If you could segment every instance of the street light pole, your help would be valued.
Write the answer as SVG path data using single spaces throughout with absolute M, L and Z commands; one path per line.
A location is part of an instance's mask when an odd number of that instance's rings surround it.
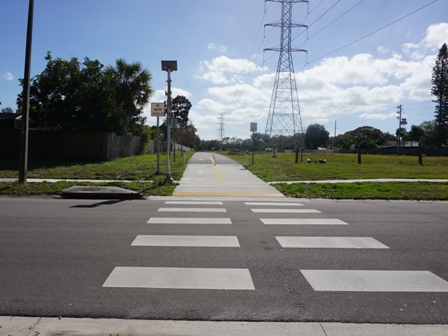
M 173 184 L 173 181 L 171 175 L 170 149 L 171 143 L 171 72 L 177 70 L 177 61 L 162 61 L 162 70 L 167 72 L 167 90 L 166 94 L 167 98 L 167 174 L 164 182 L 168 182 L 169 184 Z
M 29 0 L 29 5 L 27 29 L 25 64 L 23 86 L 22 121 L 22 126 L 20 146 L 20 153 L 19 176 L 19 183 L 25 184 L 27 181 L 28 159 L 28 146 L 29 124 L 29 107 L 30 85 L 31 52 L 32 48 L 33 15 L 34 11 L 34 0 Z

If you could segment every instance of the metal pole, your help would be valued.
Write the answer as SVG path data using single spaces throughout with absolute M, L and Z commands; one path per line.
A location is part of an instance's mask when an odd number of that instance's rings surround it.
M 167 142 L 168 146 L 167 151 L 167 173 L 165 181 L 172 185 L 173 181 L 171 177 L 171 166 L 170 157 L 171 135 L 171 68 L 168 68 L 167 71 L 167 125 Z
M 397 137 L 398 146 L 397 150 L 398 154 L 400 154 L 401 140 L 401 126 L 402 120 L 401 122 L 402 109 L 402 105 L 397 106 L 397 107 L 399 110 L 399 112 L 397 112 L 399 115 L 398 120 L 399 118 L 399 127 Z
M 24 184 L 27 183 L 28 158 L 29 112 L 30 81 L 31 56 L 32 44 L 33 17 L 34 9 L 34 0 L 30 0 L 29 5 L 26 46 L 25 67 L 24 71 L 23 90 L 22 120 L 21 142 L 19 174 L 19 182 Z
M 156 147 L 157 153 L 157 167 L 156 174 L 159 174 L 160 170 L 160 135 L 159 122 L 159 118 L 157 115 L 157 149 Z
M 256 132 L 253 132 L 253 138 L 252 136 L 253 141 L 253 145 L 252 158 L 252 166 L 254 163 L 254 156 L 255 148 L 254 133 Z

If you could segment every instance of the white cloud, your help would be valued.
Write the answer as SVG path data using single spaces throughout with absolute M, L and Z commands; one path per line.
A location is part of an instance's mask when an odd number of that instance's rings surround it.
M 213 84 L 218 85 L 240 82 L 244 82 L 244 75 L 254 72 L 264 71 L 267 69 L 265 68 L 257 66 L 255 63 L 245 59 L 232 59 L 225 56 L 220 56 L 210 61 L 204 61 L 200 62 L 200 73 L 198 77 Z
M 14 79 L 14 77 L 12 73 L 10 72 L 5 72 L 7 73 L 3 74 L 4 79 L 8 81 L 13 81 Z
M 375 120 L 379 120 L 396 119 L 397 115 L 395 112 L 392 112 L 388 114 L 382 113 L 364 113 L 359 116 L 359 118 L 364 119 Z
M 196 104 L 196 108 L 197 108 L 206 112 L 211 112 L 216 114 L 228 111 L 230 106 L 213 99 L 209 98 L 206 98 L 201 100 Z
M 223 45 L 219 46 L 217 46 L 217 45 L 213 43 L 209 43 L 208 45 L 208 49 L 210 50 L 214 50 L 220 53 L 223 53 L 227 51 L 227 47 Z
M 172 96 L 174 97 L 179 96 L 183 96 L 187 98 L 187 99 L 191 99 L 193 96 L 190 92 L 179 88 L 173 87 L 172 90 Z
M 423 60 L 428 53 L 436 53 L 444 43 L 446 43 L 448 39 L 448 23 L 442 22 L 444 23 L 440 23 L 432 25 L 427 28 L 426 35 L 419 43 L 404 43 L 402 46 L 403 52 L 407 55 L 413 60 L 419 61 Z
M 448 23 L 444 22 L 442 23 L 436 24 L 429 26 L 427 30 L 426 35 L 422 42 L 422 45 L 428 48 L 433 51 L 438 51 L 443 44 L 443 43 L 447 43 L 448 37 Z
M 256 104 L 257 105 L 261 103 L 269 103 L 270 98 L 266 101 L 266 92 L 252 85 L 248 84 L 236 84 L 223 87 L 213 87 L 208 89 L 207 91 L 210 95 L 220 99 L 225 102 L 232 103 Z
M 377 48 L 377 51 L 380 53 L 385 54 L 390 52 L 391 51 L 387 48 L 383 46 L 381 46 Z

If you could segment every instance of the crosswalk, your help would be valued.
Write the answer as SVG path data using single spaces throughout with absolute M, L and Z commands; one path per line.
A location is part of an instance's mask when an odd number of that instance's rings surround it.
M 220 226 L 233 224 L 232 214 L 228 212 L 222 201 L 204 201 L 174 200 L 165 202 L 157 211 L 160 216 L 149 217 L 147 225 L 167 225 L 176 228 L 192 224 L 191 235 L 163 234 L 153 235 L 139 234 L 130 245 L 134 248 L 150 247 L 157 248 L 171 247 L 196 248 L 220 248 L 223 255 L 230 249 L 242 249 L 238 235 L 201 235 L 201 226 L 206 225 Z M 364 236 L 318 236 L 300 235 L 301 229 L 305 226 L 317 226 L 322 225 L 342 229 L 350 224 L 336 218 L 322 218 L 313 216 L 322 212 L 318 210 L 309 208 L 302 203 L 293 202 L 241 201 L 244 209 L 256 216 L 260 226 L 269 226 L 274 230 L 287 226 L 296 226 L 298 235 L 272 235 L 272 239 L 283 249 L 311 249 L 315 250 L 330 249 L 363 250 L 390 250 L 390 247 L 372 237 Z M 147 267 L 116 266 L 104 283 L 102 287 L 160 289 L 230 290 L 243 291 L 256 291 L 250 268 Z M 300 273 L 315 292 L 448 292 L 448 282 L 427 270 L 386 270 L 364 269 L 357 270 L 327 269 L 299 269 Z M 172 217 L 161 216 L 165 214 Z

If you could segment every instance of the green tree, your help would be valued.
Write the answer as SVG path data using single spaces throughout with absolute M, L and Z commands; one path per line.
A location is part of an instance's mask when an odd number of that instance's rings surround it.
M 13 109 L 9 107 L 5 107 L 7 108 L 2 108 L 0 111 L 0 113 L 14 113 Z
M 195 141 L 197 136 L 196 134 L 197 130 L 193 123 L 190 120 L 184 129 L 183 134 L 183 139 L 182 143 L 183 143 L 187 146 L 192 148 L 194 147 L 196 143 Z
M 435 117 L 436 135 L 436 145 L 439 146 L 448 144 L 448 54 L 447 45 L 445 42 L 440 49 L 435 62 L 435 66 L 433 67 L 432 82 L 433 86 L 431 92 L 432 95 L 436 96 L 436 100 L 433 101 L 436 103 Z
M 370 126 L 362 126 L 352 131 L 352 135 L 357 137 L 358 145 L 363 149 L 372 149 L 376 148 L 385 142 L 386 138 L 385 134 L 380 130 Z
M 115 82 L 116 97 L 117 102 L 124 109 L 127 120 L 129 121 L 125 132 L 138 135 L 146 119 L 142 115 L 144 106 L 148 103 L 153 91 L 150 82 L 152 78 L 151 74 L 147 69 L 143 69 L 142 65 L 138 62 L 128 63 L 123 59 L 117 59 L 115 66 L 109 66 L 106 72 Z
M 176 96 L 172 101 L 171 107 L 172 117 L 175 118 L 179 119 L 179 127 L 185 128 L 187 126 L 189 119 L 189 112 L 192 106 L 191 102 L 185 97 L 183 96 Z
M 47 62 L 44 71 L 31 79 L 30 96 L 30 122 L 33 127 L 70 131 L 116 131 L 116 126 L 113 120 L 122 120 L 121 111 L 114 98 L 114 86 L 110 78 L 103 73 L 103 66 L 99 61 L 86 58 L 82 64 L 75 57 L 68 61 L 59 58 L 53 59 L 49 51 L 45 58 Z M 17 102 L 19 110 L 22 104 L 22 95 L 19 94 Z
M 311 149 L 315 149 L 320 146 L 326 146 L 327 143 L 329 139 L 329 133 L 325 128 L 323 125 L 316 124 L 312 124 L 307 127 L 305 134 L 305 145 L 306 147 Z
M 421 126 L 413 125 L 412 124 L 410 131 L 409 131 L 407 136 L 407 140 L 411 141 L 411 145 L 412 147 L 412 142 L 420 142 L 420 140 L 423 136 L 424 135 L 424 131 L 422 127 Z
M 396 138 L 388 133 L 384 133 L 380 130 L 370 126 L 363 126 L 356 129 L 337 136 L 337 143 L 339 148 L 345 149 L 358 148 L 359 145 L 361 149 L 372 149 L 376 148 L 381 145 L 386 141 L 391 139 L 395 140 Z
M 151 77 L 147 70 L 142 70 L 139 63 L 128 64 L 119 60 L 115 69 L 111 67 L 106 68 L 97 60 L 92 60 L 86 57 L 83 63 L 79 62 L 77 58 L 66 60 L 59 58 L 53 59 L 49 51 L 45 58 L 47 62 L 44 71 L 31 79 L 30 96 L 30 122 L 33 127 L 44 128 L 67 131 L 90 131 L 113 132 L 120 134 L 129 134 L 140 135 L 146 132 L 143 127 L 144 119 L 141 115 L 143 107 L 148 101 L 152 90 L 149 84 Z M 20 93 L 17 102 L 20 111 L 22 103 L 22 97 Z
M 396 130 L 396 135 L 398 142 L 399 140 L 400 147 L 404 147 L 404 141 L 403 141 L 405 137 L 406 137 L 408 133 L 405 127 L 401 127 Z
M 435 146 L 436 142 L 436 138 L 437 138 L 435 129 L 436 129 L 434 121 L 424 121 L 420 126 L 422 129 L 424 133 L 420 140 L 420 144 L 419 145 L 423 147 L 430 147 Z
M 354 141 L 353 143 L 353 138 L 351 133 L 347 132 L 346 133 L 337 135 L 336 140 L 337 146 L 338 148 L 348 150 L 352 148 Z

